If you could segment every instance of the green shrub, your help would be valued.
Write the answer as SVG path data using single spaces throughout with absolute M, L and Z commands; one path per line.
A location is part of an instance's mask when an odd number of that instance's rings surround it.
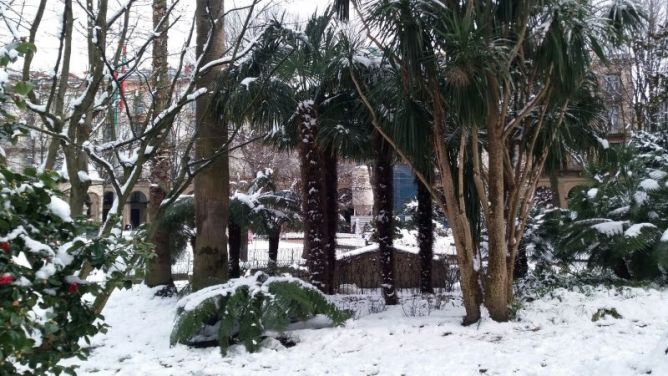
M 668 276 L 668 135 L 639 133 L 632 138 L 629 145 L 610 153 L 610 159 L 604 163 L 590 166 L 588 172 L 592 181 L 591 185 L 576 192 L 569 200 L 569 210 L 554 210 L 545 212 L 541 217 L 538 232 L 548 246 L 543 248 L 548 251 L 548 257 L 566 263 L 584 260 L 590 269 L 604 269 L 612 271 L 620 278 L 639 281 L 646 280 L 665 281 Z
M 96 297 L 103 287 L 75 277 L 86 259 L 94 268 L 102 270 L 109 278 L 107 283 L 122 284 L 124 275 L 118 266 L 129 260 L 132 247 L 119 235 L 102 238 L 87 238 L 91 226 L 86 223 L 69 217 L 69 205 L 59 197 L 56 173 L 38 174 L 33 168 L 20 175 L 0 166 L 0 269 L 0 351 L 0 375 L 25 375 L 42 374 L 48 371 L 57 374 L 63 372 L 73 373 L 72 368 L 56 365 L 62 359 L 72 357 L 85 357 L 86 351 L 78 342 L 104 330 L 105 325 L 96 320 L 100 317 L 82 298 L 83 293 Z
M 195 346 L 217 340 L 223 356 L 231 344 L 243 344 L 248 351 L 253 352 L 258 350 L 264 335 L 269 331 L 285 331 L 290 323 L 308 320 L 320 314 L 328 316 L 336 326 L 342 324 L 349 316 L 346 312 L 339 310 L 332 304 L 314 287 L 298 279 L 290 277 L 270 277 L 259 271 L 254 276 L 234 279 L 225 284 L 212 286 L 194 293 L 179 301 L 178 317 L 170 339 L 171 345 L 178 343 Z

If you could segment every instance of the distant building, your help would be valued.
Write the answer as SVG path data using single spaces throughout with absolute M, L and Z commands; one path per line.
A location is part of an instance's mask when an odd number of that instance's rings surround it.
M 598 77 L 600 94 L 605 98 L 607 140 L 609 145 L 624 144 L 633 130 L 633 108 L 632 104 L 633 92 L 633 84 L 631 72 L 631 59 L 627 56 L 622 54 L 610 58 L 607 66 L 601 63 L 595 65 L 595 71 Z M 569 158 L 566 168 L 560 171 L 558 179 L 559 201 L 561 207 L 566 207 L 570 195 L 574 188 L 588 185 L 587 179 L 583 174 L 584 167 L 573 158 Z M 549 177 L 544 176 L 537 185 L 544 187 L 550 187 Z M 668 118 L 668 108 L 665 116 Z

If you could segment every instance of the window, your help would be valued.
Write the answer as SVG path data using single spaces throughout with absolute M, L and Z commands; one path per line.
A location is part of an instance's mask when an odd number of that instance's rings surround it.
M 621 133 L 620 109 L 619 105 L 610 105 L 607 112 L 607 128 L 609 133 L 614 134 Z
M 409 166 L 402 164 L 395 165 L 393 170 L 394 210 L 398 213 L 403 211 L 403 206 L 417 195 L 417 186 L 414 180 L 414 177 Z
M 620 97 L 622 89 L 621 78 L 619 74 L 608 74 L 604 76 L 603 83 L 603 87 L 607 95 L 613 98 L 617 98 Z

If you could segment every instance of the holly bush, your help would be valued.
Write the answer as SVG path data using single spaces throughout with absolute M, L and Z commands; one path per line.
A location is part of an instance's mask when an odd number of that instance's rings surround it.
M 74 374 L 74 369 L 56 364 L 62 359 L 76 356 L 84 359 L 88 350 L 80 345 L 80 339 L 87 341 L 92 335 L 106 330 L 90 303 L 102 291 L 103 285 L 80 280 L 77 274 L 85 260 L 108 276 L 106 283 L 120 283 L 126 276 L 121 266 L 131 257 L 133 247 L 126 244 L 135 240 L 125 240 L 120 233 L 106 237 L 89 237 L 95 231 L 85 221 L 70 218 L 68 205 L 60 197 L 57 187 L 57 173 L 39 173 L 33 169 L 18 174 L 0 166 L 0 375 L 36 375 L 48 372 L 59 374 L 63 372 Z

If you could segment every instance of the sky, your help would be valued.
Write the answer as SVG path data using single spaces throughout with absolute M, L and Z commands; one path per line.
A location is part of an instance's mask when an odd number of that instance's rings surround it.
M 53 70 L 58 51 L 58 33 L 62 16 L 63 6 L 63 0 L 48 0 L 44 17 L 36 38 L 37 52 L 32 65 L 33 69 L 49 72 Z M 180 0 L 173 15 L 172 21 L 180 16 L 169 33 L 169 50 L 171 55 L 170 64 L 176 64 L 177 60 L 176 56 L 181 49 L 191 24 L 195 6 L 195 0 Z M 271 6 L 274 12 L 280 13 L 284 10 L 288 19 L 294 18 L 302 21 L 317 10 L 321 11 L 331 4 L 331 0 L 263 0 L 259 6 Z M 83 11 L 75 0 L 74 4 L 75 29 L 71 72 L 81 74 L 87 69 L 86 46 L 86 34 L 85 19 Z M 17 28 L 21 36 L 27 36 L 29 26 L 40 0 L 0 0 L 0 8 L 18 24 Z M 134 43 L 128 43 L 127 52 L 130 57 L 151 30 L 151 0 L 136 0 L 131 17 L 131 23 L 136 25 Z M 224 0 L 225 8 L 229 9 L 248 4 L 250 0 Z M 8 27 L 4 22 L 0 22 L 0 41 L 6 44 L 10 35 Z M 109 0 L 111 10 L 117 9 L 128 0 Z

